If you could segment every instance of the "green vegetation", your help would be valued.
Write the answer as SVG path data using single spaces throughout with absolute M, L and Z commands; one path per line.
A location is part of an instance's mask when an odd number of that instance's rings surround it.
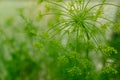
M 18 15 L 10 17 L 0 22 L 2 27 L 0 27 L 0 38 L 1 36 L 0 43 L 0 80 L 119 80 L 120 71 L 119 46 L 119 34 L 115 34 L 115 36 L 110 40 L 106 39 L 108 35 L 106 33 L 108 29 L 114 26 L 115 29 L 118 29 L 119 25 L 119 22 L 112 21 L 109 17 L 106 18 L 104 9 L 106 5 L 113 6 L 119 8 L 119 6 L 115 4 L 106 2 L 106 0 L 102 0 L 98 3 L 91 6 L 91 0 L 71 0 L 67 1 L 61 0 L 53 0 L 55 1 L 47 0 L 39 0 L 34 4 L 34 8 L 28 7 L 24 8 L 25 6 L 21 8 L 17 9 Z M 118 14 L 119 17 L 119 11 Z

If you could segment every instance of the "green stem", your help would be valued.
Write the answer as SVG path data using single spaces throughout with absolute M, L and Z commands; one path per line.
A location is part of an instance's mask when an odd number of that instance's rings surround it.
M 79 27 L 77 27 L 76 30 L 76 46 L 75 50 L 78 54 L 79 52 L 79 45 L 78 47 L 79 41 L 78 42 L 79 38 Z M 73 66 L 77 66 L 77 54 L 75 54 L 75 65 Z M 77 77 L 78 76 L 75 76 L 75 80 L 78 80 Z M 77 74 L 76 72 L 75 75 Z
M 89 42 L 90 38 L 86 28 L 83 23 L 82 25 L 85 30 L 86 35 L 87 39 L 87 49 L 86 54 L 86 58 L 89 59 Z
M 79 27 L 77 28 L 76 39 L 76 52 L 79 52 L 79 45 L 78 47 L 79 41 L 78 42 L 79 36 Z

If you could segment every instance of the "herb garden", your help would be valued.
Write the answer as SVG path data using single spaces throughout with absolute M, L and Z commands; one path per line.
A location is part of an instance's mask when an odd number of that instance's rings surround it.
M 0 1 L 0 7 L 1 11 L 0 15 L 0 80 L 120 80 L 120 48 L 119 50 L 120 44 L 120 5 L 117 1 L 97 0 L 98 1 L 90 0 L 39 0 L 34 1 L 30 1 L 8 1 L 8 3 L 16 2 L 12 5 L 22 4 L 13 11 L 8 7 L 6 10 L 5 8 L 6 5 L 1 6 L 3 2 L 5 5 L 7 1 Z M 109 10 L 114 10 L 110 13 Z M 8 12 L 5 14 L 6 11 Z

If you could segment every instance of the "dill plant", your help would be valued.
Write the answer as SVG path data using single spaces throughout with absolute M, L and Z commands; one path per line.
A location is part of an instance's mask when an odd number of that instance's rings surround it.
M 8 38 L 9 34 L 4 33 L 4 31 L 0 33 L 4 34 L 6 35 L 0 35 L 3 39 L 3 37 L 7 40 L 1 40 L 0 45 L 0 54 L 0 59 L 2 63 L 1 64 L 3 70 L 0 69 L 0 79 L 3 80 L 107 80 L 112 80 L 119 79 L 120 70 L 119 69 L 119 65 L 114 65 L 115 62 L 119 64 L 118 56 L 116 59 L 117 53 L 117 52 L 114 48 L 110 46 L 105 44 L 104 41 L 106 40 L 105 35 L 107 27 L 114 25 L 116 22 L 113 21 L 108 18 L 104 17 L 104 5 L 110 5 L 119 7 L 118 5 L 106 2 L 106 0 L 101 0 L 101 2 L 97 4 L 91 5 L 92 0 L 71 0 L 67 1 L 59 0 L 40 0 L 37 2 L 42 4 L 42 3 L 46 2 L 44 8 L 45 6 L 45 11 L 38 11 L 38 20 L 42 20 L 46 16 L 48 15 L 48 23 L 46 28 L 49 30 L 45 31 L 39 30 L 38 26 L 35 25 L 33 20 L 30 19 L 24 16 L 24 14 L 21 14 L 24 10 L 22 8 L 20 14 L 20 15 L 23 21 L 20 26 L 21 26 L 19 31 L 18 29 L 20 28 L 12 28 L 14 33 L 18 32 L 18 34 L 15 34 Z M 101 60 L 100 60 L 102 67 L 100 70 L 95 69 L 97 68 L 95 63 L 97 59 L 96 58 L 95 56 L 101 56 Z M 6 22 L 6 26 L 10 25 L 13 26 L 14 19 L 8 19 Z M 8 53 L 9 58 L 4 56 Z M 101 19 L 106 22 L 101 22 L 100 19 Z M 19 34 L 22 34 L 22 37 L 18 35 Z M 113 43 L 111 45 L 115 47 L 116 48 Z M 16 25 L 17 26 L 20 24 Z M 5 51 L 7 50 L 8 52 Z
M 49 22 L 48 20 L 48 26 L 50 26 L 52 27 L 48 30 L 50 35 L 55 36 L 57 34 L 64 35 L 68 35 L 68 36 L 72 34 L 73 36 L 77 36 L 74 38 L 76 38 L 76 42 L 78 42 L 77 39 L 81 37 L 81 41 L 82 39 L 85 40 L 86 42 L 90 41 L 94 41 L 95 44 L 98 44 L 99 40 L 97 40 L 96 35 L 96 34 L 100 33 L 98 34 L 103 34 L 104 32 L 102 28 L 100 27 L 106 25 L 104 24 L 97 19 L 103 18 L 101 19 L 106 20 L 108 20 L 106 21 L 112 22 L 111 20 L 107 19 L 106 18 L 102 16 L 103 12 L 104 4 L 105 4 L 105 0 L 104 0 L 99 4 L 91 6 L 93 7 L 88 8 L 89 6 L 89 4 L 91 0 L 90 0 L 87 2 L 83 0 L 76 0 L 74 1 L 75 0 L 66 2 L 64 0 L 63 4 L 59 4 L 54 1 L 48 1 L 46 2 L 51 3 L 58 6 L 52 6 L 53 11 L 51 10 L 50 12 L 43 14 L 43 16 L 46 15 L 53 15 L 54 17 L 52 22 L 51 18 Z M 93 10 L 97 7 L 98 8 L 97 10 Z M 64 5 L 66 6 L 63 6 Z M 98 24 L 100 25 L 97 25 Z
M 101 3 L 96 4 L 91 6 L 90 5 L 91 0 L 86 1 L 84 0 L 69 0 L 71 1 L 56 0 L 52 1 L 48 0 L 44 0 L 48 3 L 45 6 L 45 11 L 43 15 L 41 11 L 38 14 L 38 16 L 39 20 L 43 18 L 47 15 L 51 15 L 48 21 L 48 26 L 49 30 L 46 32 L 43 31 L 43 34 L 38 34 L 38 26 L 34 25 L 32 20 L 27 19 L 23 14 L 21 16 L 24 21 L 22 30 L 27 34 L 24 34 L 24 35 L 28 41 L 24 41 L 17 44 L 17 40 L 15 40 L 17 46 L 13 45 L 13 47 L 19 46 L 19 49 L 15 50 L 11 53 L 11 57 L 14 58 L 10 61 L 6 61 L 6 70 L 8 71 L 8 75 L 4 78 L 7 80 L 19 79 L 23 79 L 27 80 L 29 79 L 33 79 L 40 80 L 38 79 L 49 80 L 98 80 L 102 80 L 106 78 L 106 75 L 108 75 L 107 78 L 112 75 L 112 77 L 117 74 L 117 71 L 109 65 L 106 64 L 107 59 L 111 59 L 111 54 L 117 54 L 116 50 L 115 49 L 108 46 L 101 45 L 100 43 L 103 41 L 106 28 L 109 25 L 111 25 L 115 23 L 109 19 L 108 19 L 103 16 L 104 12 L 104 5 L 108 5 L 119 6 L 114 4 L 108 3 L 107 4 L 106 0 L 102 0 Z M 102 55 L 104 58 L 103 65 L 105 62 L 105 64 L 99 72 L 96 69 L 94 62 L 94 58 L 90 56 L 93 51 L 95 56 L 98 52 L 98 54 L 103 53 Z M 98 19 L 102 19 L 108 22 L 109 23 L 103 23 Z M 15 70 L 13 65 L 18 65 L 18 66 Z M 39 3 L 45 2 L 43 0 L 39 0 Z M 101 35 L 103 38 L 99 39 L 98 35 Z M 9 42 L 12 43 L 8 45 L 12 45 L 14 42 Z M 34 52 L 34 55 L 29 54 Z M 23 66 L 21 64 L 27 64 Z M 33 47 L 28 47 L 28 46 L 32 46 Z
M 51 75 L 51 79 L 64 80 L 66 79 L 71 80 L 81 80 L 79 79 L 86 80 L 99 80 L 110 79 L 109 77 L 112 75 L 111 80 L 113 76 L 117 74 L 117 72 L 115 68 L 112 68 L 110 64 L 108 64 L 107 60 L 110 59 L 114 61 L 110 56 L 113 54 L 117 54 L 117 51 L 113 48 L 109 46 L 107 46 L 105 42 L 106 42 L 105 34 L 107 29 L 107 27 L 112 26 L 116 23 L 108 18 L 104 17 L 104 9 L 105 5 L 116 6 L 114 7 L 119 7 L 119 5 L 114 4 L 106 2 L 106 0 L 101 0 L 100 3 L 90 6 L 90 2 L 91 4 L 92 0 L 84 1 L 86 0 L 79 0 L 59 1 L 54 1 L 46 0 L 47 4 L 45 6 L 46 12 L 40 12 L 40 18 L 44 18 L 44 16 L 50 15 L 50 19 L 48 21 L 48 28 L 47 34 L 50 36 L 46 39 L 50 40 L 57 41 L 61 46 L 63 50 L 63 52 L 62 53 L 60 49 L 59 51 L 57 48 L 58 52 L 52 53 L 48 51 L 44 53 L 46 53 L 56 55 L 57 53 L 57 56 L 55 57 L 51 56 L 55 61 L 53 65 L 57 68 L 55 69 L 51 67 L 48 71 L 49 75 Z M 102 64 L 103 66 L 101 70 L 99 71 L 98 71 L 95 69 L 94 58 L 90 56 L 92 52 L 93 53 L 97 53 L 92 55 L 100 54 L 101 52 L 102 58 Z M 53 50 L 55 46 L 51 48 L 49 47 L 46 48 Z M 50 42 L 49 46 L 50 45 L 55 45 Z M 101 22 L 100 20 L 101 19 L 105 22 Z M 56 45 L 56 47 L 60 47 L 58 46 Z M 107 74 L 107 78 L 106 76 Z

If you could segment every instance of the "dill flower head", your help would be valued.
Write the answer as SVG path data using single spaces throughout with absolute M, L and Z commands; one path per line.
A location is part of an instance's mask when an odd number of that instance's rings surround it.
M 49 20 L 50 27 L 48 31 L 53 36 L 54 36 L 58 34 L 62 34 L 63 37 L 66 34 L 70 35 L 71 34 L 75 36 L 77 37 L 75 38 L 79 38 L 82 34 L 82 38 L 87 39 L 85 40 L 89 40 L 91 39 L 97 42 L 96 36 L 95 35 L 96 33 L 102 35 L 103 38 L 105 30 L 102 29 L 106 29 L 101 27 L 109 26 L 106 24 L 114 24 L 114 22 L 107 18 L 103 15 L 104 13 L 104 5 L 108 5 L 117 6 L 117 5 L 111 3 L 107 3 L 106 0 L 100 0 L 102 1 L 96 4 L 93 4 L 91 5 L 92 0 L 75 0 L 63 1 L 59 2 L 46 0 L 48 3 L 52 4 L 51 11 L 46 14 L 49 15 L 53 15 L 53 22 L 52 24 L 52 20 Z M 98 20 L 101 19 L 105 21 L 107 22 L 105 23 L 104 23 L 101 21 Z M 55 6 L 52 5 L 54 4 Z

